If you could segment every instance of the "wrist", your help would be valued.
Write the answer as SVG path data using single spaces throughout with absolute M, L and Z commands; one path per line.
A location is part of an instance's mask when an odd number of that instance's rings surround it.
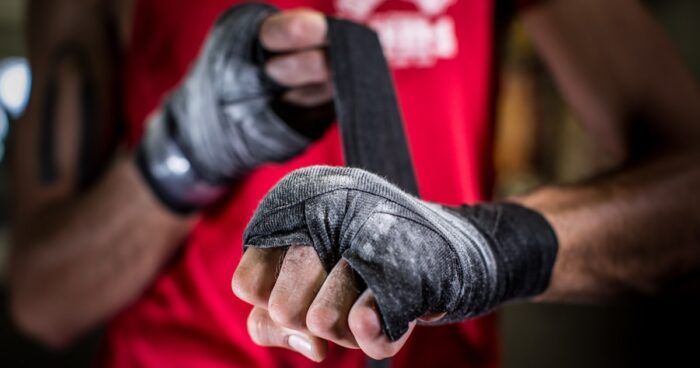
M 492 286 L 492 296 L 481 312 L 485 312 L 503 303 L 513 300 L 537 296 L 546 290 L 549 284 L 558 248 L 557 237 L 552 227 L 542 214 L 519 204 L 507 202 L 483 204 L 459 208 L 459 212 L 475 225 L 487 240 L 488 247 L 493 255 L 495 282 Z
M 207 180 L 200 174 L 190 158 L 179 143 L 174 134 L 174 125 L 172 116 L 167 108 L 152 117 L 136 154 L 136 162 L 140 172 L 149 186 L 162 203 L 175 212 L 183 214 L 189 213 L 213 203 L 223 196 L 226 188 L 221 184 L 214 184 Z

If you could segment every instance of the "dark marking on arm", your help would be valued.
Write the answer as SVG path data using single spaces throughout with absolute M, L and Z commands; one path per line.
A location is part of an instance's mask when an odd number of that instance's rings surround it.
M 49 74 L 49 79 L 39 132 L 39 171 L 40 182 L 45 185 L 51 185 L 61 178 L 56 159 L 56 109 L 58 101 L 59 80 L 58 73 L 59 67 L 63 65 L 69 65 L 76 70 L 80 84 L 78 95 L 79 113 L 78 132 L 79 136 L 78 145 L 76 186 L 79 191 L 85 190 L 98 178 L 105 168 L 105 162 L 113 153 L 123 130 L 121 96 L 120 90 L 114 91 L 117 115 L 109 127 L 105 126 L 104 108 L 99 97 L 99 87 L 85 50 L 79 45 L 72 43 L 68 43 L 59 48 L 52 59 Z M 105 130 L 110 127 L 110 131 Z
M 59 96 L 59 70 L 62 65 L 68 65 L 76 70 L 81 83 L 79 95 L 80 117 L 79 127 L 81 136 L 79 155 L 79 166 L 83 166 L 86 160 L 84 156 L 90 145 L 86 136 L 94 123 L 99 123 L 95 120 L 94 108 L 95 98 L 90 76 L 90 72 L 84 51 L 76 44 L 65 44 L 59 48 L 51 59 L 49 72 L 48 83 L 39 130 L 39 154 L 40 182 L 45 185 L 51 185 L 62 177 L 56 161 L 56 141 L 57 137 L 56 120 L 57 107 Z
M 82 127 L 80 146 L 77 190 L 83 191 L 90 187 L 103 173 L 108 166 L 107 163 L 113 156 L 125 130 L 125 120 L 122 84 L 120 83 L 122 56 L 116 19 L 106 12 L 101 12 L 104 35 L 104 43 L 107 45 L 105 59 L 112 63 L 114 80 L 109 85 L 99 86 L 87 61 L 85 65 L 85 74 L 81 89 L 81 99 L 82 107 L 81 111 Z M 100 88 L 112 88 L 111 101 L 104 101 L 100 100 L 97 93 Z M 103 106 L 105 102 L 111 106 Z
M 78 189 L 84 189 L 88 187 L 93 175 L 93 171 L 96 170 L 97 153 L 95 149 L 96 143 L 99 139 L 99 132 L 103 123 L 102 121 L 100 101 L 96 95 L 97 91 L 94 81 L 91 77 L 91 71 L 87 63 L 84 64 L 84 74 L 82 79 L 80 95 L 81 131 L 79 144 L 78 169 Z
M 42 111 L 39 130 L 39 175 L 40 183 L 47 185 L 53 184 L 59 177 L 55 156 L 54 138 L 55 134 L 54 124 L 57 94 L 57 84 L 55 67 L 50 72 L 44 105 Z

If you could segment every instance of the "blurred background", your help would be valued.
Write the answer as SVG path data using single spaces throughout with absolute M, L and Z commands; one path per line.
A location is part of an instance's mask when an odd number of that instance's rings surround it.
M 1 0 L 0 5 L 0 278 L 2 278 L 4 262 L 7 250 L 7 234 L 6 229 L 7 215 L 6 211 L 9 195 L 6 166 L 4 162 L 5 145 L 5 139 L 9 130 L 10 110 L 17 112 L 22 104 L 22 93 L 12 93 L 18 90 L 27 89 L 21 85 L 27 86 L 27 79 L 23 84 L 22 80 L 26 75 L 26 70 L 23 66 L 22 61 L 16 58 L 24 56 L 25 52 L 22 24 L 22 17 L 25 1 L 11 0 Z
M 696 354 L 699 305 L 669 303 L 618 306 L 510 305 L 501 314 L 505 367 L 605 367 L 667 365 L 698 361 Z M 521 193 L 542 183 L 552 181 L 565 182 L 584 178 L 611 164 L 593 141 L 589 139 L 563 102 L 552 80 L 534 53 L 519 24 L 513 23 L 502 41 L 500 95 L 498 106 L 497 141 L 495 159 L 497 177 L 496 192 L 499 196 Z M 7 170 L 4 161 L 4 141 L 12 119 L 21 109 L 24 99 L 21 92 L 30 80 L 21 58 L 25 55 L 23 27 L 23 11 L 26 0 L 0 0 L 0 131 L 0 282 L 1 284 L 8 242 L 6 229 L 8 201 L 11 197 L 7 184 Z M 645 1 L 668 32 L 696 76 L 700 78 L 700 0 L 651 0 Z M 2 344 L 0 337 L 0 350 L 14 348 Z

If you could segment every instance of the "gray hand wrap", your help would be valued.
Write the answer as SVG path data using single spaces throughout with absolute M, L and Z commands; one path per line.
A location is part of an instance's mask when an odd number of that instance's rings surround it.
M 139 164 L 149 182 L 161 199 L 173 209 L 187 211 L 209 204 L 221 196 L 226 184 L 264 163 L 284 161 L 298 154 L 310 143 L 310 139 L 294 130 L 278 117 L 271 107 L 272 100 L 281 89 L 264 75 L 261 58 L 262 50 L 258 42 L 259 27 L 264 18 L 275 12 L 274 8 L 260 4 L 249 4 L 232 8 L 219 19 L 207 37 L 203 49 L 184 80 L 167 100 L 162 113 L 151 120 L 139 151 Z
M 548 222 L 538 213 L 517 205 L 504 203 L 451 209 L 425 202 L 405 193 L 380 177 L 359 169 L 327 167 L 312 167 L 293 172 L 274 187 L 262 201 L 245 231 L 244 244 L 260 248 L 281 247 L 293 245 L 313 245 L 328 272 L 343 257 L 375 295 L 386 335 L 393 341 L 404 335 L 410 322 L 427 313 L 448 313 L 441 323 L 453 322 L 482 314 L 508 300 L 536 295 L 547 287 L 557 250 L 557 240 Z

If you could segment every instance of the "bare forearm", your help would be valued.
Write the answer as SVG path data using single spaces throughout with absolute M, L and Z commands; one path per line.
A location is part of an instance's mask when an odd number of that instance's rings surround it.
M 152 195 L 139 176 L 131 157 L 120 158 L 100 182 L 86 194 L 44 209 L 15 226 L 15 242 L 11 258 L 10 282 L 13 312 L 18 323 L 23 329 L 53 345 L 61 345 L 103 320 L 133 299 L 146 287 L 189 229 L 190 220 L 179 219 L 165 211 Z
M 638 0 L 553 0 L 540 3 L 521 13 L 523 22 L 541 56 L 553 74 L 567 101 L 577 113 L 588 130 L 624 166 L 618 172 L 589 182 L 571 186 L 545 188 L 517 200 L 544 213 L 554 226 L 560 241 L 560 250 L 549 290 L 542 296 L 542 300 L 579 301 L 595 301 L 625 297 L 676 292 L 696 280 L 700 269 L 700 243 L 697 230 L 700 226 L 700 204 L 694 193 L 700 182 L 699 158 L 696 148 L 700 133 L 700 90 L 680 57 L 663 31 Z
M 692 75 L 664 32 L 639 0 L 545 0 L 521 14 L 523 23 L 540 55 L 552 73 L 566 100 L 600 144 L 621 161 L 672 148 L 695 146 L 700 135 L 700 103 L 700 91 Z
M 688 154 L 654 160 L 616 174 L 581 185 L 545 188 L 516 200 L 543 213 L 554 227 L 560 242 L 560 247 L 550 286 L 540 299 L 547 301 L 592 302 L 653 295 L 679 294 L 700 284 L 700 199 L 697 195 L 697 189 L 700 185 L 699 153 Z

